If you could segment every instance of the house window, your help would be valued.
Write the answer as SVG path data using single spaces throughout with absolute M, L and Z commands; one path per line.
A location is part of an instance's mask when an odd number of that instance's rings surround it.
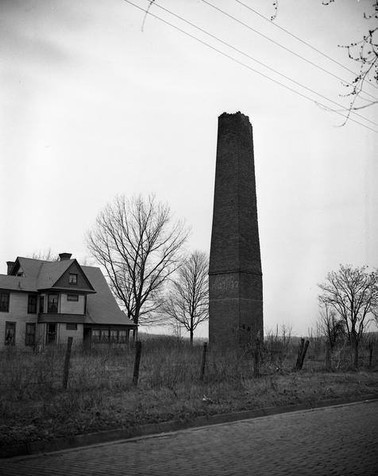
M 16 323 L 14 322 L 6 322 L 5 329 L 5 345 L 15 345 L 15 339 L 16 327 Z
M 9 312 L 9 292 L 1 292 L 0 295 L 0 312 Z
M 44 313 L 44 296 L 40 296 L 39 303 L 39 311 L 40 313 Z
M 25 343 L 26 346 L 35 346 L 36 328 L 36 324 L 34 323 L 26 323 Z
M 100 330 L 98 329 L 93 329 L 92 332 L 92 341 L 95 342 L 99 342 L 100 340 Z
M 101 329 L 100 334 L 100 341 L 103 342 L 108 342 L 109 340 L 109 333 L 108 329 Z
M 118 337 L 119 335 L 118 341 L 122 343 L 125 342 L 126 342 L 127 338 L 127 334 L 126 330 L 119 330 L 119 332 Z
M 49 294 L 48 297 L 48 313 L 58 313 L 58 295 L 56 294 Z
M 29 294 L 28 297 L 28 313 L 31 314 L 35 314 L 37 311 L 37 295 Z
M 118 331 L 113 329 L 111 329 L 110 332 L 110 338 L 111 342 L 117 342 L 118 340 Z
M 75 301 L 77 302 L 79 300 L 79 296 L 75 294 L 68 294 L 67 297 L 67 301 Z
M 71 330 L 76 331 L 77 329 L 77 324 L 75 323 L 67 323 L 66 326 L 66 330 L 69 331 L 73 331 Z
M 70 273 L 69 276 L 69 284 L 74 285 L 76 285 L 78 280 L 78 275 L 73 273 Z

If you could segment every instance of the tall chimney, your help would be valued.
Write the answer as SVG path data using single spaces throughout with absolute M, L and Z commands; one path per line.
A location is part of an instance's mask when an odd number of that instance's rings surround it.
M 211 345 L 227 348 L 235 348 L 253 343 L 257 336 L 263 339 L 263 298 L 261 262 L 258 225 L 252 128 L 248 117 L 239 112 L 235 114 L 222 114 L 218 119 L 218 134 L 212 230 L 209 275 L 209 341 Z

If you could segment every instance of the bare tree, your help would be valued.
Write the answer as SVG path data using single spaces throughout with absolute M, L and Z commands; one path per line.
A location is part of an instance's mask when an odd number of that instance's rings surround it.
M 358 368 L 358 346 L 364 331 L 368 324 L 368 316 L 377 309 L 378 301 L 378 271 L 368 272 L 366 266 L 353 268 L 350 264 L 345 266 L 341 265 L 338 271 L 328 273 L 325 283 L 318 285 L 323 292 L 319 297 L 321 303 L 331 308 L 343 319 L 353 354 L 353 362 L 355 367 Z
M 353 61 L 359 65 L 359 71 L 356 75 L 351 84 L 347 84 L 347 94 L 351 99 L 347 117 L 345 123 L 348 119 L 352 111 L 366 108 L 375 104 L 378 104 L 378 100 L 371 100 L 359 105 L 355 102 L 359 98 L 361 98 L 360 93 L 362 92 L 364 84 L 370 83 L 376 87 L 378 83 L 378 26 L 374 28 L 368 28 L 368 30 L 361 40 L 353 42 L 348 45 L 339 47 L 347 49 L 349 59 Z M 374 12 L 371 14 L 364 13 L 365 20 L 374 20 L 376 26 L 378 17 L 378 0 L 374 0 L 372 5 Z
M 42 251 L 40 250 L 32 253 L 31 258 L 33 259 L 45 261 L 58 261 L 59 259 L 59 254 L 54 252 L 50 248 L 47 250 Z
M 154 320 L 156 313 L 162 304 L 161 296 L 162 288 L 167 279 L 177 268 L 181 261 L 180 251 L 187 238 L 188 232 L 181 221 L 173 222 L 170 209 L 167 205 L 157 202 L 154 196 L 143 197 L 139 196 L 128 200 L 123 196 L 119 196 L 98 215 L 95 226 L 87 235 L 87 244 L 91 253 L 95 258 L 105 269 L 112 291 L 116 297 L 125 308 L 128 316 L 136 324 L 151 324 Z
M 325 336 L 331 352 L 333 350 L 338 342 L 340 342 L 345 335 L 345 324 L 343 319 L 338 316 L 335 310 L 331 308 L 328 304 L 321 301 L 320 304 L 320 313 L 318 323 L 321 334 Z
M 208 304 L 209 300 L 208 295 L 208 270 L 209 262 L 206 253 L 198 251 L 194 251 L 183 263 L 181 267 L 177 270 L 176 276 L 171 280 L 171 284 L 167 299 L 162 311 L 172 319 L 181 325 L 189 332 L 191 345 L 193 342 L 193 335 L 198 325 L 208 319 Z

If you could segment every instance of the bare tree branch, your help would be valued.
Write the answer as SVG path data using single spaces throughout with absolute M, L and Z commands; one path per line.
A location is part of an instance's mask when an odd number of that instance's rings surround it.
M 161 311 L 175 322 L 177 322 L 189 332 L 190 336 L 190 342 L 193 343 L 193 338 L 194 332 L 198 325 L 208 319 L 208 258 L 206 254 L 199 251 L 195 251 L 184 261 L 182 265 L 177 271 L 176 275 L 171 280 L 171 284 L 166 301 Z
M 157 312 L 163 303 L 161 295 L 163 286 L 169 277 L 179 267 L 181 258 L 180 254 L 182 246 L 187 239 L 188 233 L 182 222 L 172 223 L 172 216 L 168 206 L 156 201 L 154 196 L 144 197 L 140 196 L 128 200 L 123 196 L 119 196 L 98 215 L 95 226 L 87 235 L 87 245 L 91 253 L 101 265 L 105 268 L 112 292 L 125 308 L 128 316 L 136 324 L 148 324 L 155 323 L 157 318 Z
M 344 126 L 348 121 L 352 112 L 378 104 L 378 101 L 373 99 L 364 105 L 355 104 L 357 100 L 364 100 L 361 94 L 365 85 L 370 84 L 376 88 L 378 85 L 378 27 L 375 26 L 378 18 L 378 0 L 373 0 L 372 5 L 373 13 L 370 14 L 364 13 L 363 18 L 368 21 L 376 21 L 373 28 L 367 28 L 367 32 L 360 41 L 352 42 L 348 45 L 338 45 L 338 47 L 346 49 L 349 59 L 360 65 L 360 69 L 353 79 L 350 83 L 342 83 L 346 90 L 346 94 L 341 95 L 344 97 L 350 97 L 350 101 L 349 106 L 345 108 L 346 115 L 344 120 L 340 126 Z M 275 21 L 278 11 L 278 2 L 273 0 L 272 4 L 274 12 L 270 19 Z M 323 0 L 322 4 L 327 6 L 335 2 L 335 0 Z M 330 108 L 325 109 L 336 112 L 341 112 Z
M 320 314 L 318 322 L 319 328 L 322 333 L 326 338 L 329 345 L 330 350 L 332 351 L 338 342 L 342 340 L 345 334 L 345 323 L 343 319 L 339 317 L 335 310 L 331 308 L 329 304 L 320 302 Z
M 320 303 L 328 309 L 333 309 L 344 322 L 354 354 L 354 365 L 358 367 L 358 346 L 364 332 L 369 322 L 368 315 L 376 315 L 378 307 L 378 271 L 368 272 L 367 266 L 354 268 L 349 265 L 345 266 L 341 265 L 338 271 L 328 273 L 326 281 L 319 286 L 323 293 L 319 296 Z
M 149 0 L 149 4 L 145 12 L 145 15 L 144 15 L 142 24 L 141 29 L 142 33 L 144 31 L 144 27 L 147 15 L 148 15 L 149 11 L 152 6 L 152 4 L 156 1 L 154 0 Z

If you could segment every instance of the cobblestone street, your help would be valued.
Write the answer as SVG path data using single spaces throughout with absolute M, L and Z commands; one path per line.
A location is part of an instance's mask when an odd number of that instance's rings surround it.
M 373 475 L 378 474 L 378 401 L 367 402 L 288 413 L 146 437 L 139 438 L 44 455 L 23 457 L 7 460 L 0 460 L 0 472 L 3 476 L 66 475 L 236 475 Z

